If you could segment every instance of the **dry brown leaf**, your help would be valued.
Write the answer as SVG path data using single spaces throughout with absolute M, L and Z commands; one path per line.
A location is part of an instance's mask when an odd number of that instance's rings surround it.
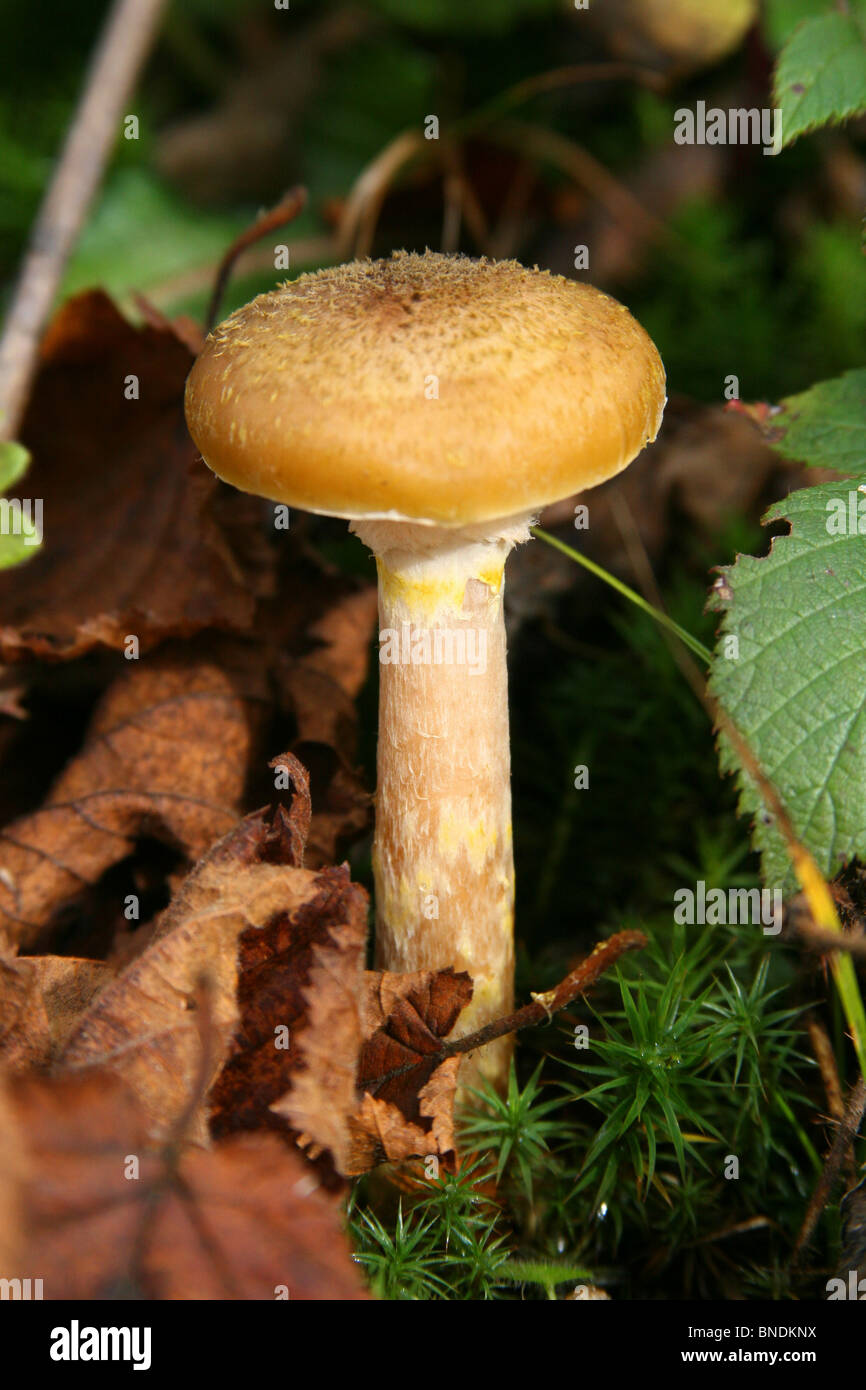
M 451 1029 L 473 990 L 468 976 L 448 970 L 400 976 L 367 971 L 357 997 L 357 1018 L 349 1017 L 345 1002 L 348 970 L 345 959 L 322 947 L 306 993 L 309 1010 L 307 1026 L 297 1037 L 298 1062 L 292 1070 L 289 1089 L 270 1109 L 286 1118 L 308 1147 L 328 1149 L 338 1172 L 351 1177 L 380 1163 L 433 1153 L 450 1162 L 454 1150 L 453 1105 L 460 1058 L 437 1061 L 431 1055 Z M 383 1083 L 380 1078 L 391 1072 L 401 1073 Z M 353 1077 L 352 1095 L 347 1080 Z
M 305 851 L 311 820 L 311 803 L 309 774 L 301 762 L 290 752 L 271 760 L 269 766 L 286 781 L 283 790 L 290 792 L 292 798 L 290 809 L 279 806 L 265 832 L 265 838 L 258 855 L 261 861 L 303 867 Z
M 0 927 L 21 944 L 33 945 L 63 907 L 82 897 L 107 869 L 130 855 L 140 835 L 164 842 L 193 862 L 235 823 L 242 807 L 248 765 L 254 759 L 267 702 L 265 678 L 253 650 L 224 638 L 218 643 L 164 651 L 130 667 L 112 684 L 96 708 L 84 746 L 55 783 L 43 807 L 0 831 Z
M 0 1277 L 19 1266 L 24 1254 L 24 1239 L 21 1224 L 22 1189 L 27 1173 L 27 1165 L 20 1133 L 14 1113 L 6 1075 L 0 1074 Z
M 268 1135 L 236 1137 L 211 1150 L 154 1151 L 132 1097 L 111 1076 L 101 1072 L 85 1079 L 49 1081 L 16 1080 L 10 1089 L 17 1141 L 26 1154 L 26 1164 L 13 1169 L 0 1146 L 0 1211 L 10 1191 L 24 1220 L 24 1251 L 3 1253 L 2 1276 L 22 1278 L 39 1271 L 45 1299 L 98 1299 L 141 1298 L 165 1300 L 228 1299 L 356 1300 L 367 1297 L 341 1228 L 338 1207 L 320 1192 L 308 1168 L 276 1139 Z
M 345 1176 L 365 1171 L 379 1162 L 430 1153 L 446 1157 L 454 1150 L 453 1104 L 459 1058 L 437 1063 L 433 1055 L 471 995 L 470 977 L 449 971 L 399 976 L 363 971 L 367 932 L 367 899 L 341 868 L 320 872 L 306 902 L 256 929 L 246 929 L 239 938 L 238 1022 L 230 1055 L 210 1092 L 211 1130 L 217 1137 L 239 1130 L 273 1129 L 298 1139 L 313 1161 L 328 1155 L 335 1171 Z M 323 1160 L 319 1170 L 329 1176 L 332 1166 Z M 381 1075 L 400 1071 L 381 1086 Z
M 306 876 L 312 890 L 297 910 L 276 916 L 259 932 L 245 932 L 240 939 L 239 1022 L 231 1055 L 211 1094 L 211 1125 L 217 1136 L 241 1129 L 273 1128 L 288 1133 L 287 1119 L 270 1108 L 294 1081 L 291 1127 L 330 1152 L 340 1172 L 348 1140 L 347 1118 L 357 1106 L 356 1072 L 361 1043 L 360 1001 L 367 932 L 367 895 L 350 881 L 348 869 L 332 869 Z M 282 1046 L 281 1029 L 288 1029 L 288 1046 Z
M 161 919 L 147 948 L 104 988 L 74 1030 L 59 1059 L 63 1072 L 104 1069 L 120 1075 L 137 1097 L 155 1136 L 166 1137 L 185 1115 L 200 1138 L 205 1134 L 202 1108 L 189 1115 L 189 1106 L 201 1100 L 224 1062 L 239 1016 L 237 993 L 239 940 L 246 931 L 256 940 L 273 924 L 300 922 L 322 910 L 336 891 L 338 897 L 350 887 L 347 870 L 330 870 L 321 874 L 261 860 L 283 842 L 277 829 L 281 813 L 256 812 L 221 840 L 189 876 Z M 203 1003 L 207 1018 L 199 1017 Z
M 41 349 L 42 361 L 20 436 L 34 459 L 25 480 L 27 495 L 44 499 L 44 544 L 27 566 L 26 581 L 10 569 L 0 575 L 0 659 L 10 661 L 32 654 L 44 659 L 68 659 L 100 645 L 122 650 L 127 633 L 138 635 L 142 649 L 169 635 L 189 635 L 207 627 L 246 629 L 251 625 L 257 596 L 271 589 L 272 552 L 261 542 L 255 543 L 260 506 L 254 499 L 226 492 L 200 462 L 183 422 L 183 387 L 193 357 L 172 330 L 131 326 L 102 292 L 92 291 L 66 301 L 49 327 Z M 131 377 L 137 378 L 139 399 L 125 398 Z
M 436 1059 L 442 1040 L 450 1034 L 462 1009 L 472 1000 L 472 982 L 468 974 L 445 970 L 436 973 L 425 971 L 402 975 L 367 972 L 363 1012 L 364 1045 L 359 1062 L 359 1087 L 376 1098 L 379 1123 L 384 1121 L 383 1103 L 414 1128 L 422 1128 L 425 1146 L 415 1152 L 450 1155 L 455 1147 L 453 1112 L 460 1058 Z M 355 1171 L 364 1171 L 377 1150 L 364 1147 L 364 1137 L 356 1129 Z M 389 1159 L 398 1155 L 386 1149 Z
M 298 735 L 293 749 L 311 772 L 314 802 L 306 859 L 311 868 L 340 861 L 347 847 L 371 826 L 372 800 L 353 764 L 357 741 L 357 714 L 354 702 L 366 678 L 377 615 L 377 594 L 374 585 L 358 590 L 335 592 L 322 617 L 309 627 L 306 636 L 319 645 L 298 660 L 282 660 L 278 680 L 296 721 Z
M 345 1171 L 349 1174 L 360 1174 L 384 1162 L 399 1162 L 439 1152 L 435 1137 L 420 1126 L 407 1121 L 398 1108 L 365 1092 L 351 1120 L 350 1127 L 351 1141 L 345 1161 Z M 454 1065 L 447 1066 L 456 1083 L 456 1068 L 460 1059 L 454 1059 Z
M 324 613 L 308 630 L 308 636 L 321 644 L 303 659 L 306 666 L 328 676 L 352 700 L 358 695 L 366 679 L 369 666 L 370 640 L 377 624 L 378 600 L 376 585 L 370 585 L 338 597 L 326 609 Z M 306 737 L 312 736 L 308 729 Z
M 59 1053 L 80 1016 L 112 975 L 112 971 L 104 962 L 58 956 L 17 957 L 0 957 L 0 1061 L 10 1070 L 47 1067 Z
M 88 1007 L 72 1020 L 36 989 L 33 972 L 49 977 L 49 965 L 13 962 L 6 971 L 13 1022 L 9 1045 L 14 1061 L 42 1062 L 56 1055 L 56 1067 L 64 1074 L 99 1071 L 119 1075 L 135 1094 L 155 1138 L 166 1139 L 178 1128 L 205 1138 L 204 1096 L 216 1080 L 210 1102 L 214 1134 L 255 1128 L 291 1129 L 318 1153 L 327 1149 L 340 1173 L 361 1171 L 384 1159 L 453 1149 L 452 1111 L 456 1065 L 443 1064 L 433 1085 L 435 1040 L 449 1030 L 472 990 L 466 977 L 421 974 L 400 979 L 363 974 L 367 929 L 367 899 L 343 867 L 312 872 L 299 867 L 311 818 L 307 772 L 288 752 L 270 765 L 287 773 L 291 804 L 251 815 L 225 835 L 186 878 L 142 951 L 92 997 Z M 365 1098 L 358 1071 L 375 1086 L 377 1060 L 390 1071 L 410 1058 L 411 1066 L 399 1082 L 389 1081 L 381 1096 Z M 94 741 L 94 766 L 113 768 L 122 733 Z M 82 798 L 90 770 L 72 766 L 66 775 L 74 797 Z M 271 1109 L 291 1085 L 290 1114 Z M 125 812 L 138 809 L 135 797 L 108 801 Z M 139 733 L 150 711 L 128 721 Z M 71 979 L 73 965 L 55 967 Z M 30 1018 L 29 1031 L 14 1023 Z M 286 1031 L 287 1047 L 276 1040 Z

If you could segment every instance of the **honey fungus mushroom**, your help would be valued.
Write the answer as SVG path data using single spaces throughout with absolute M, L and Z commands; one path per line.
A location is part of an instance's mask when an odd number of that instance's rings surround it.
M 374 860 L 377 964 L 400 972 L 451 967 L 471 973 L 475 993 L 454 1031 L 465 1035 L 513 1008 L 514 891 L 504 596 L 504 563 L 541 507 L 606 480 L 622 470 L 658 431 L 665 402 L 665 375 L 656 347 L 623 305 L 588 285 L 506 261 L 399 252 L 388 259 L 352 263 L 302 276 L 255 299 L 229 317 L 211 333 L 187 380 L 186 411 L 190 433 L 210 469 L 243 491 L 309 511 L 344 518 L 375 555 L 378 570 L 381 661 Z M 510 1045 L 503 1038 L 470 1055 L 461 1074 L 464 1085 L 485 1077 L 502 1084 Z

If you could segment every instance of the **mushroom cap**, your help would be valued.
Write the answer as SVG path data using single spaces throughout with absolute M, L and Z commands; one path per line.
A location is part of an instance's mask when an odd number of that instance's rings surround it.
M 665 402 L 665 373 L 655 345 L 623 305 L 589 285 L 508 262 L 429 253 L 396 252 L 390 259 L 355 262 L 301 276 L 237 310 L 211 333 L 187 380 L 186 413 L 190 433 L 210 469 L 241 490 L 310 511 L 351 518 L 384 518 L 458 527 L 528 512 L 608 479 L 623 469 L 658 431 Z

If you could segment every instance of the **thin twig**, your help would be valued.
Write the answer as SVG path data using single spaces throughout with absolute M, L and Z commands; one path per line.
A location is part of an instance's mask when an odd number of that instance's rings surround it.
M 489 231 L 484 211 L 465 172 L 462 148 L 450 141 L 444 141 L 440 159 L 444 172 L 444 191 L 445 207 L 443 219 L 442 251 L 452 253 L 457 251 L 459 244 L 459 229 L 461 216 L 465 220 L 467 227 L 483 254 L 490 254 Z
M 443 183 L 443 217 L 440 249 L 443 254 L 453 254 L 458 250 L 463 209 L 463 184 L 459 175 L 454 169 L 446 174 Z
M 504 112 L 527 101 L 535 96 L 570 86 L 601 81 L 632 81 L 657 92 L 665 90 L 669 84 L 665 77 L 654 69 L 619 61 L 603 61 L 568 65 L 544 71 L 521 80 L 495 97 L 467 118 L 465 124 L 472 127 L 501 117 Z
M 820 1069 L 830 1115 L 838 1123 L 843 1119 L 845 1109 L 841 1086 L 832 1045 L 826 1030 L 817 1018 L 810 1014 L 805 1020 L 813 1052 Z
M 637 226 L 647 238 L 670 242 L 675 239 L 668 226 L 652 213 L 599 161 L 582 146 L 553 130 L 522 122 L 504 121 L 491 126 L 487 134 L 489 139 L 511 148 L 515 148 L 537 160 L 555 165 L 591 194 L 606 210 L 612 219 L 628 226 Z
M 790 934 L 800 938 L 806 946 L 823 954 L 829 951 L 843 951 L 862 960 L 866 960 L 866 937 L 860 927 L 854 931 L 846 930 L 840 934 L 817 926 L 812 920 L 802 922 L 798 920 L 792 927 Z
M 520 235 L 521 221 L 537 178 L 536 171 L 528 159 L 521 159 L 517 165 L 515 173 L 510 183 L 491 240 L 491 256 L 497 259 L 507 258 L 513 255 Z
M 296 186 L 287 192 L 276 206 L 259 214 L 255 221 L 236 238 L 219 263 L 205 320 L 205 331 L 210 332 L 216 322 L 223 296 L 234 266 L 241 254 L 248 248 L 272 232 L 296 219 L 306 205 L 307 197 L 306 189 L 301 186 Z
M 345 203 L 337 232 L 340 259 L 363 258 L 369 255 L 380 210 L 388 188 L 404 165 L 425 148 L 426 143 L 421 135 L 413 130 L 405 130 L 394 138 L 365 168 L 358 177 Z
M 589 988 L 627 952 L 644 948 L 648 943 L 648 938 L 641 931 L 625 930 L 596 945 L 588 957 L 551 991 L 533 995 L 533 1003 L 522 1007 L 510 1015 L 492 1022 L 474 1033 L 443 1044 L 443 1055 L 447 1057 L 470 1052 L 504 1035 L 549 1021 L 555 1013 L 566 1007 Z
M 813 1052 L 820 1069 L 830 1116 L 838 1125 L 844 1121 L 845 1109 L 842 1086 L 838 1071 L 833 1047 L 826 1029 L 814 1015 L 808 1014 L 805 1020 Z M 844 1154 L 844 1163 L 848 1179 L 852 1183 L 856 1182 L 857 1170 L 853 1147 L 849 1146 Z
M 852 1090 L 844 1118 L 839 1122 L 836 1134 L 822 1173 L 808 1206 L 805 1217 L 792 1252 L 792 1263 L 797 1264 L 801 1253 L 810 1240 L 821 1214 L 829 1199 L 833 1186 L 837 1179 L 845 1154 L 857 1137 L 866 1107 L 866 1081 L 861 1076 Z
M 78 108 L 33 228 L 0 343 L 0 437 L 14 438 L 20 425 L 36 363 L 41 332 L 50 313 L 66 263 L 101 179 L 118 131 L 123 108 L 154 38 L 165 0 L 116 0 L 89 67 Z
M 200 296 L 212 292 L 214 276 L 213 260 L 198 264 L 153 283 L 140 286 L 151 306 L 166 311 L 179 300 Z M 338 256 L 335 239 L 327 234 L 294 240 L 290 249 L 293 268 L 318 265 L 337 260 Z M 247 252 L 245 256 L 245 273 L 264 273 L 273 268 L 273 253 L 271 249 L 258 247 Z M 118 300 L 121 310 L 137 308 L 134 292 Z
M 533 995 L 533 1003 L 523 1006 L 511 1014 L 493 1021 L 475 1032 L 443 1043 L 437 1052 L 424 1055 L 424 1061 L 438 1063 L 450 1057 L 471 1052 L 505 1035 L 550 1021 L 555 1013 L 565 1008 L 588 989 L 627 952 L 644 948 L 649 941 L 641 931 L 625 930 L 596 945 L 591 953 L 551 991 Z M 418 1064 L 416 1059 L 375 1078 L 375 1084 L 365 1088 L 374 1095 L 384 1084 L 412 1071 Z

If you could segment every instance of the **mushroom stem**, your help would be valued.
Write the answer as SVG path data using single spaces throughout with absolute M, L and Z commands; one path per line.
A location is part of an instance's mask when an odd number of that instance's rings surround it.
M 451 967 L 472 974 L 474 997 L 459 1018 L 454 1037 L 473 1032 L 513 1008 L 513 917 L 514 897 L 506 652 L 503 600 L 505 560 L 514 543 L 528 538 L 530 515 L 453 530 L 409 522 L 356 521 L 352 528 L 376 555 L 379 581 L 380 657 L 380 701 L 374 866 L 377 916 L 377 965 L 400 972 Z M 461 1087 L 488 1079 L 501 1086 L 507 1075 L 511 1041 L 502 1037 L 466 1059 L 461 1070 Z

